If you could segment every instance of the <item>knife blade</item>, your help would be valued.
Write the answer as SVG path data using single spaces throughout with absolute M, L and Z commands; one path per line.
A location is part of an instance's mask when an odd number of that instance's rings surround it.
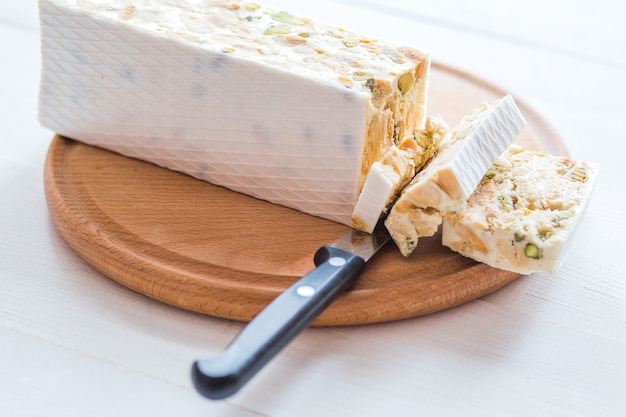
M 371 235 L 351 228 L 341 239 L 332 244 L 320 247 L 313 256 L 316 268 L 290 286 L 258 314 L 220 354 L 214 357 L 195 361 L 191 371 L 192 381 L 197 391 L 206 398 L 216 400 L 228 398 L 237 392 L 303 330 L 329 306 L 363 271 L 366 263 L 391 238 L 381 219 Z

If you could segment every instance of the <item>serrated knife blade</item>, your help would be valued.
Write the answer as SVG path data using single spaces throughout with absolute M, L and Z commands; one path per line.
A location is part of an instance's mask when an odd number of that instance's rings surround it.
M 228 398 L 237 392 L 259 371 L 330 305 L 363 271 L 366 263 L 391 238 L 381 219 L 371 235 L 351 228 L 341 239 L 330 245 L 324 245 L 317 250 L 314 257 L 316 268 L 290 286 L 258 314 L 242 331 L 223 352 L 215 357 L 195 361 L 192 367 L 192 380 L 197 391 L 206 398 L 215 400 Z

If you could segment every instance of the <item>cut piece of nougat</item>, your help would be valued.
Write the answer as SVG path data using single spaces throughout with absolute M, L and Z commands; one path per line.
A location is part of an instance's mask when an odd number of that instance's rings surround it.
M 394 146 L 386 152 L 383 158 L 372 165 L 352 215 L 352 228 L 371 233 L 376 225 L 379 219 L 386 211 L 401 191 L 412 179 L 418 171 L 422 169 L 435 153 L 449 128 L 440 117 L 428 116 L 425 128 L 417 131 L 411 136 L 406 138 L 398 146 Z
M 494 267 L 524 274 L 542 271 L 556 273 L 572 240 L 575 228 L 583 215 L 591 194 L 598 168 L 596 164 L 574 161 L 570 159 L 527 150 L 518 146 L 512 146 L 490 168 L 469 200 L 465 209 L 456 213 L 447 214 L 443 221 L 443 244 L 461 254 Z
M 525 127 L 526 123 L 512 97 L 508 95 L 490 105 L 484 104 L 470 113 L 443 139 L 439 151 L 423 170 L 419 172 L 402 193 L 391 209 L 385 223 L 394 241 L 403 255 L 409 256 L 416 247 L 420 237 L 431 236 L 436 232 L 445 214 L 463 210 L 467 200 L 489 167 L 506 149 Z

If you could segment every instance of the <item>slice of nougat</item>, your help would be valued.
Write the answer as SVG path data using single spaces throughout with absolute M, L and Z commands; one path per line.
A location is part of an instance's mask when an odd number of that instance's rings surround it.
M 512 97 L 508 95 L 489 105 L 485 103 L 465 117 L 442 141 L 439 151 L 402 192 L 400 196 L 391 209 L 385 223 L 394 241 L 404 256 L 409 256 L 416 247 L 420 237 L 431 236 L 436 232 L 445 214 L 463 210 L 468 199 L 487 170 L 521 132 L 526 123 Z
M 431 56 L 425 51 L 380 40 L 252 2 L 223 1 L 115 0 L 41 0 L 42 66 L 39 112 L 40 123 L 62 135 L 144 160 L 275 203 L 349 225 L 357 199 L 372 165 L 414 131 L 424 126 Z
M 367 177 L 352 215 L 351 226 L 356 229 L 371 233 L 380 217 L 388 208 L 400 192 L 424 166 L 437 150 L 443 138 L 448 131 L 448 127 L 440 117 L 434 116 L 428 116 L 424 129 L 416 131 L 412 136 L 406 138 L 398 146 L 394 146 L 386 152 L 383 158 L 373 164 Z
M 445 215 L 443 222 L 443 244 L 461 254 L 494 267 L 524 274 L 542 271 L 556 273 L 572 240 L 575 228 L 584 213 L 591 194 L 598 168 L 596 164 L 574 161 L 564 157 L 553 156 L 527 150 L 518 146 L 511 146 L 486 173 L 478 187 L 469 199 L 465 210 Z

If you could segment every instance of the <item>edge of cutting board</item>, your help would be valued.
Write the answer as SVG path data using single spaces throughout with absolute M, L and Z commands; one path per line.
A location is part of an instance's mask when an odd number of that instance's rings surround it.
M 45 163 L 44 178 L 46 198 L 52 221 L 62 236 L 75 251 L 95 268 L 126 287 L 167 304 L 212 316 L 247 322 L 293 282 L 313 268 L 313 254 L 320 245 L 331 243 L 346 232 L 345 226 L 240 194 L 145 162 L 130 158 L 57 135 L 51 143 Z M 339 297 L 313 324 L 317 326 L 355 325 L 390 321 L 414 317 L 450 308 L 493 292 L 518 278 L 519 274 L 492 268 L 461 256 L 442 246 L 439 234 L 421 241 L 414 255 L 404 259 L 393 244 L 389 244 L 368 263 L 366 270 L 354 286 Z M 455 121 L 479 104 L 506 95 L 505 91 L 481 79 L 453 68 L 435 63 L 432 68 L 429 114 L 440 114 L 449 122 Z M 529 148 L 566 156 L 568 150 L 550 125 L 532 109 L 516 100 L 529 124 L 517 142 Z

